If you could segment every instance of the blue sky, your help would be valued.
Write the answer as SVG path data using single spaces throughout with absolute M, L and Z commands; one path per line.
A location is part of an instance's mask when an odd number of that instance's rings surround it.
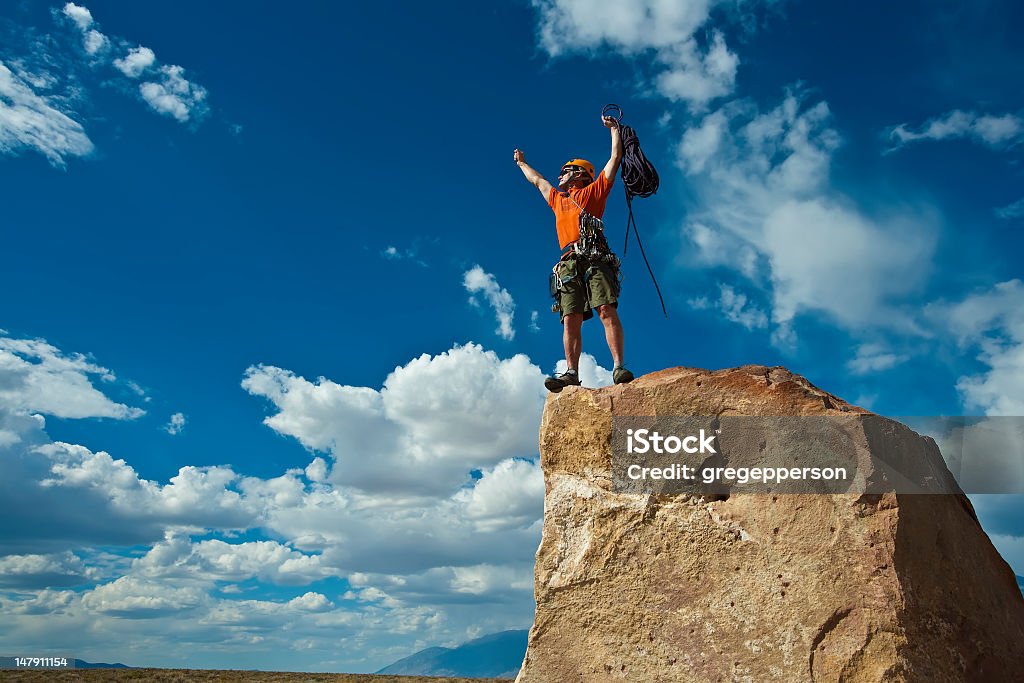
M 635 246 L 625 257 L 622 313 L 628 365 L 638 374 L 676 365 L 717 368 L 753 363 L 785 365 L 828 391 L 887 415 L 1024 415 L 1024 288 L 1019 267 L 1024 221 L 1022 12 L 1018 2 L 824 3 L 744 0 L 617 3 L 581 0 L 492 3 L 302 3 L 92 2 L 7 2 L 0 12 L 0 178 L 3 188 L 0 336 L 0 451 L 5 459 L 0 542 L 0 652 L 58 648 L 81 658 L 153 666 L 369 671 L 428 645 L 451 644 L 532 621 L 532 560 L 539 538 L 543 483 L 536 461 L 536 431 L 545 393 L 540 382 L 561 357 L 560 328 L 546 295 L 546 274 L 558 253 L 551 214 L 511 161 L 514 147 L 548 178 L 571 156 L 604 164 L 610 146 L 599 116 L 603 104 L 618 102 L 662 177 L 660 192 L 635 204 L 638 223 L 670 311 L 666 321 Z M 974 496 L 987 531 L 1019 575 L 1024 573 L 1024 510 L 1018 497 Z M 583 377 L 590 386 L 608 382 L 611 362 L 599 328 L 585 325 Z M 605 215 L 613 247 L 621 244 L 626 206 L 617 186 Z

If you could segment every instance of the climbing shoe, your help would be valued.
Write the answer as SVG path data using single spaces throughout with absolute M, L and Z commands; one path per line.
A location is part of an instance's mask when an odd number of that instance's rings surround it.
M 634 374 L 624 367 L 620 366 L 613 369 L 613 380 L 615 384 L 621 384 L 631 382 L 634 378 Z
M 547 377 L 544 383 L 545 387 L 552 393 L 557 393 L 567 386 L 579 386 L 580 384 L 578 373 L 572 373 L 566 372 L 564 373 Z

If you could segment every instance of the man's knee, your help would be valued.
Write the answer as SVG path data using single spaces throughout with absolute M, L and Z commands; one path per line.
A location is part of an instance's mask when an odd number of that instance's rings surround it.
M 580 330 L 583 322 L 584 317 L 584 313 L 569 313 L 564 316 L 563 323 L 566 328 L 571 331 L 576 330 Z
M 618 319 L 616 306 L 613 304 L 605 304 L 597 307 L 597 311 L 598 315 L 603 322 L 612 322 Z

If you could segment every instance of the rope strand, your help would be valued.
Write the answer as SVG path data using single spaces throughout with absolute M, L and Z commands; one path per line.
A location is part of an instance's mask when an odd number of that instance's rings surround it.
M 657 171 L 641 150 L 638 137 L 632 128 L 624 125 L 620 121 L 619 126 L 623 149 L 623 159 L 620 165 L 628 210 L 628 216 L 623 253 L 624 257 L 628 247 L 630 228 L 632 229 L 651 278 L 657 292 L 665 317 L 668 317 L 664 300 L 640 239 L 632 207 L 632 201 L 634 197 L 646 198 L 656 193 L 659 187 L 660 181 Z M 621 120 L 622 110 L 618 105 L 608 104 L 602 112 L 602 117 L 612 112 L 618 112 L 617 120 Z

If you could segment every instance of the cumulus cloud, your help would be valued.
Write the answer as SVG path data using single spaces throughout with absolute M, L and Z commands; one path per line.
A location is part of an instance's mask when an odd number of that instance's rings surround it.
M 103 382 L 112 382 L 117 378 L 108 370 L 90 361 L 82 354 L 66 354 L 43 340 L 22 339 L 0 336 L 0 408 L 16 413 L 23 412 L 40 413 L 66 418 L 104 417 L 118 419 L 134 419 L 144 414 L 143 410 L 112 401 L 93 384 L 95 378 Z
M 191 579 L 211 582 L 216 581 L 242 582 L 253 578 L 280 585 L 305 585 L 328 577 L 341 575 L 337 568 L 324 566 L 319 555 L 305 554 L 274 541 L 257 541 L 238 543 L 229 543 L 215 539 L 192 543 L 188 537 L 176 532 L 167 532 L 163 541 L 156 544 L 142 557 L 134 562 L 131 570 L 134 575 L 154 579 Z
M 123 57 L 114 60 L 113 65 L 125 75 L 130 78 L 137 78 L 147 69 L 154 64 L 156 59 L 154 51 L 149 48 L 142 46 L 129 49 L 128 54 Z
M 993 149 L 1004 149 L 1019 143 L 1024 139 L 1024 122 L 1019 115 L 1009 113 L 1000 115 L 980 114 L 958 110 L 954 110 L 943 115 L 930 119 L 915 130 L 903 123 L 889 129 L 888 137 L 892 143 L 889 152 L 895 151 L 911 143 L 923 141 L 936 141 L 952 139 L 968 139 Z
M 247 371 L 243 386 L 249 393 L 269 399 L 278 411 L 264 420 L 275 431 L 295 438 L 308 448 L 330 453 L 336 461 L 331 470 L 331 481 L 369 491 L 442 492 L 459 487 L 469 469 L 491 465 L 507 457 L 529 455 L 536 450 L 535 433 L 544 400 L 541 371 L 521 354 L 505 360 L 477 345 L 468 343 L 436 356 L 423 355 L 390 373 L 381 390 L 341 385 L 321 377 L 315 383 L 273 366 L 253 366 Z
M 163 617 L 192 610 L 209 601 L 207 594 L 199 586 L 173 586 L 163 582 L 141 580 L 135 577 L 125 576 L 110 583 L 101 585 L 83 595 L 81 604 L 91 611 L 108 615 L 132 619 L 149 619 Z
M 591 53 L 604 48 L 632 57 L 653 52 L 657 72 L 653 85 L 664 97 L 687 102 L 694 109 L 701 109 L 714 99 L 731 93 L 734 88 L 739 59 L 728 47 L 721 32 L 709 28 L 714 0 L 683 0 L 676 2 L 649 0 L 622 3 L 609 0 L 533 0 L 539 16 L 539 41 L 542 48 L 553 57 L 576 53 Z
M 190 81 L 184 77 L 184 69 L 173 65 L 168 67 L 160 67 L 160 81 L 147 81 L 138 86 L 139 93 L 153 111 L 173 118 L 183 123 L 192 118 L 203 115 L 207 112 L 206 99 L 206 88 Z
M 463 274 L 463 287 L 472 294 L 470 302 L 475 305 L 479 305 L 475 296 L 478 292 L 483 295 L 494 311 L 498 322 L 497 334 L 504 339 L 509 340 L 514 338 L 513 322 L 515 307 L 515 303 L 509 292 L 500 286 L 494 276 L 477 265 Z
M 93 152 L 94 146 L 80 123 L 61 111 L 47 98 L 38 94 L 34 89 L 46 85 L 47 81 L 36 79 L 36 84 L 31 84 L 14 73 L 4 63 L 0 61 L 0 154 L 17 154 L 24 150 L 36 151 L 46 157 L 54 166 L 63 167 L 68 156 L 86 156 Z
M 85 566 L 80 558 L 69 550 L 62 553 L 46 554 L 10 555 L 0 558 L 0 587 L 19 589 L 72 586 L 88 582 L 90 576 L 96 574 L 94 570 Z
M 936 324 L 941 325 L 952 333 L 962 347 L 976 349 L 976 359 L 988 368 L 984 372 L 959 377 L 957 387 L 968 411 L 978 409 L 991 416 L 1024 416 L 1024 284 L 1018 278 L 997 284 L 989 289 L 973 293 L 956 302 L 938 302 L 927 307 L 926 313 Z
M 540 537 L 544 482 L 536 458 L 536 431 L 543 399 L 541 372 L 524 356 L 503 359 L 473 344 L 413 360 L 389 374 L 382 388 L 343 387 L 322 378 L 314 383 L 283 370 L 263 366 L 250 369 L 244 384 L 253 394 L 266 397 L 275 410 L 267 424 L 307 445 L 318 444 L 328 456 L 314 456 L 308 466 L 269 478 L 239 475 L 230 466 L 184 467 L 166 482 L 147 479 L 125 459 L 79 445 L 48 440 L 42 417 L 0 405 L 0 432 L 13 435 L 0 444 L 6 471 L 0 482 L 0 585 L 19 592 L 0 595 L 0 609 L 22 639 L 58 638 L 70 647 L 97 647 L 90 633 L 100 630 L 109 643 L 131 638 L 149 664 L 219 656 L 200 645 L 183 650 L 181 634 L 188 634 L 187 642 L 303 649 L 331 667 L 375 668 L 415 649 L 414 640 L 427 634 L 436 642 L 465 641 L 471 628 L 491 631 L 524 627 L 530 621 L 531 559 Z M 21 345 L 13 356 L 33 350 L 82 372 L 88 370 L 103 380 L 111 373 L 89 361 L 35 341 Z M 304 588 L 274 600 L 237 600 L 240 594 L 269 585 Z M 29 383 L 7 384 L 6 406 L 26 406 L 35 401 Z M 88 548 L 148 548 L 139 558 Z M 359 467 L 375 476 L 378 487 L 360 488 Z M 388 475 L 408 467 L 414 474 L 396 483 Z M 321 585 L 346 585 L 352 590 L 333 594 Z M 83 583 L 93 586 L 81 592 L 54 590 Z M 338 645 L 359 655 L 338 661 Z M 428 486 L 410 486 L 413 477 L 429 480 Z M 0 646 L 11 641 L 0 632 Z
M 164 428 L 166 432 L 172 435 L 177 435 L 183 430 L 186 423 L 186 419 L 183 413 L 178 412 L 172 415 L 168 423 Z
M 89 492 L 106 502 L 104 513 L 115 516 L 128 523 L 144 523 L 152 519 L 163 525 L 177 525 L 196 528 L 248 528 L 256 523 L 255 509 L 237 492 L 229 487 L 238 481 L 238 475 L 228 467 L 218 466 L 204 467 L 184 466 L 165 484 L 141 478 L 131 465 L 102 451 L 94 452 L 80 445 L 55 442 L 36 447 L 33 451 L 49 460 L 49 476 L 41 481 L 41 486 L 68 489 L 80 494 Z
M 204 116 L 208 109 L 206 102 L 207 93 L 206 89 L 184 77 L 184 69 L 176 65 L 166 65 L 159 68 L 159 80 L 143 82 L 138 88 L 143 99 L 154 111 L 174 118 L 180 122 L 184 122 Z
M 85 7 L 68 2 L 64 7 L 62 12 L 80 32 L 83 42 L 83 48 L 88 55 L 94 56 L 110 47 L 111 43 L 110 39 L 97 28 L 91 12 Z
M 538 506 L 543 504 L 544 486 L 543 473 L 537 461 L 508 459 L 483 472 L 480 480 L 470 489 L 465 489 L 455 497 L 465 505 L 465 514 L 482 530 L 486 531 L 527 525 L 536 520 Z
M 93 25 L 94 21 L 91 13 L 86 7 L 77 5 L 70 2 L 64 6 L 63 11 L 64 15 L 71 19 L 81 31 L 86 31 Z
M 794 319 L 803 312 L 821 312 L 846 329 L 880 326 L 914 330 L 899 307 L 900 300 L 922 287 L 935 240 L 935 230 L 929 215 L 903 212 L 875 217 L 866 216 L 846 197 L 831 187 L 829 176 L 832 155 L 842 141 L 830 124 L 831 112 L 824 101 L 808 106 L 800 95 L 790 91 L 779 105 L 764 114 L 747 102 L 733 102 L 707 116 L 684 134 L 677 149 L 678 160 L 697 196 L 696 206 L 682 227 L 679 264 L 684 267 L 728 267 L 747 277 L 753 285 L 769 290 L 774 337 L 779 342 L 791 338 Z M 762 319 L 755 313 L 743 318 L 745 301 L 721 291 L 720 304 L 727 314 L 758 327 Z

